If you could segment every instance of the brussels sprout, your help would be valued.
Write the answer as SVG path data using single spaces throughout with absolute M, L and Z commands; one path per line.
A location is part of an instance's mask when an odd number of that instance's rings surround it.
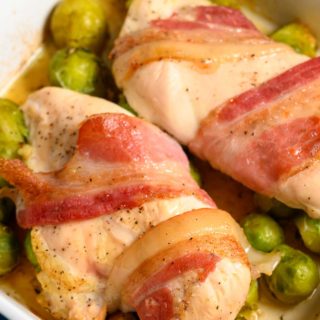
M 123 108 L 133 114 L 137 116 L 138 115 L 136 111 L 130 106 L 124 95 L 125 94 L 121 94 L 120 93 L 119 98 L 118 104 Z
M 200 173 L 197 168 L 193 165 L 194 164 L 190 162 L 189 164 L 190 166 L 190 173 L 193 178 L 197 183 L 200 187 L 202 185 L 202 181 Z
M 128 9 L 131 5 L 133 2 L 133 0 L 127 0 L 126 3 L 126 8 Z
M 250 307 L 251 308 L 255 308 L 257 305 L 259 298 L 259 292 L 258 281 L 256 280 L 252 280 L 250 286 L 248 294 L 246 300 L 246 306 Z
M 275 247 L 284 242 L 284 236 L 283 231 L 279 225 L 270 217 L 264 214 L 257 214 L 253 213 L 248 216 L 243 220 L 242 225 L 245 234 L 248 240 L 252 246 L 256 249 L 264 252 L 268 252 L 272 251 Z
M 18 263 L 19 249 L 18 241 L 16 237 L 12 231 L 7 227 L 1 224 L 0 225 L 0 275 L 3 275 L 7 273 L 13 269 L 17 264 Z
M 99 0 L 63 0 L 55 9 L 52 16 L 50 25 L 52 34 L 55 42 L 58 47 L 82 48 L 94 51 L 100 50 L 106 37 L 108 27 L 105 10 L 102 4 Z
M 301 215 L 295 219 L 295 223 L 298 229 L 302 239 L 306 247 L 313 252 L 318 253 L 320 253 L 320 220 L 313 219 L 309 217 L 305 214 Z
M 27 140 L 28 132 L 24 122 L 23 115 L 18 105 L 11 101 L 6 99 L 0 99 L 0 158 L 10 159 L 18 156 L 18 152 L 23 143 Z M 8 185 L 7 184 L 6 181 L 0 177 L 0 188 Z
M 249 320 L 258 319 L 258 317 L 256 312 L 257 311 L 252 309 L 244 307 L 241 310 L 237 316 L 235 320 Z
M 6 180 L 4 180 L 1 176 L 0 179 L 0 188 L 7 186 L 8 186 L 8 182 L 7 184 Z
M 209 0 L 213 3 L 217 5 L 231 7 L 237 9 L 241 8 L 240 7 L 240 3 L 239 2 L 241 1 L 237 0 Z
M 100 74 L 100 68 L 98 58 L 93 54 L 81 49 L 62 49 L 57 52 L 51 60 L 49 74 L 51 83 L 54 85 L 80 92 L 89 94 L 94 93 Z
M 275 199 L 272 199 L 273 203 L 273 205 L 271 209 L 268 213 L 272 215 L 277 218 L 288 218 L 294 214 L 297 210 L 293 208 L 291 208 L 287 206 L 283 203 Z
M 280 42 L 287 44 L 293 48 L 296 52 L 304 54 L 313 57 L 316 55 L 317 41 L 315 37 L 308 28 L 304 25 L 300 23 L 291 23 L 281 28 L 271 35 L 274 40 Z
M 31 238 L 31 230 L 29 230 L 26 235 L 24 242 L 24 247 L 26 255 L 29 261 L 35 268 L 37 272 L 40 271 L 40 267 L 36 256 L 33 250 Z
M 236 320 L 247 320 L 252 319 L 252 313 L 254 313 L 257 308 L 257 306 L 259 298 L 259 292 L 258 281 L 256 280 L 252 280 L 250 286 L 249 290 L 244 307 L 241 310 L 237 316 Z
M 254 201 L 256 205 L 262 212 L 271 214 L 272 215 L 277 218 L 287 218 L 294 214 L 296 211 L 296 209 L 291 208 L 287 206 L 281 202 L 273 198 L 270 198 L 266 196 L 259 194 L 256 193 L 254 196 Z
M 21 111 L 17 105 L 11 101 L 6 99 L 0 99 L 0 157 L 8 159 L 12 158 L 17 157 L 19 148 L 20 148 L 22 143 L 24 143 L 27 137 L 28 133 L 27 129 L 24 123 L 23 115 Z
M 0 223 L 9 221 L 10 219 L 14 217 L 15 211 L 15 205 L 11 199 L 7 198 L 4 198 L 0 199 Z
M 281 245 L 275 249 L 280 252 L 282 257 L 280 262 L 270 277 L 267 277 L 267 283 L 271 291 L 277 299 L 285 303 L 292 304 L 298 303 L 310 296 L 319 284 L 319 272 L 316 264 L 312 259 L 312 258 L 300 251 L 294 249 L 286 245 Z

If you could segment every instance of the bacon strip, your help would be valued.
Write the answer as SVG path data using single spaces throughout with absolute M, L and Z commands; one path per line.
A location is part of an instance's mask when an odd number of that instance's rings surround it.
M 48 174 L 39 174 L 33 173 L 17 160 L 0 160 L 0 174 L 11 183 L 17 186 L 23 196 L 25 208 L 18 212 L 18 223 L 25 228 L 36 226 L 65 223 L 71 221 L 87 219 L 106 214 L 110 214 L 120 209 L 131 209 L 154 199 L 172 198 L 183 195 L 195 195 L 206 202 L 214 204 L 208 195 L 198 187 L 190 175 L 188 161 L 181 148 L 177 143 L 155 127 L 139 119 L 120 114 L 105 114 L 92 117 L 83 124 L 79 133 L 78 148 L 74 156 L 61 171 Z
M 228 7 L 218 6 L 199 6 L 195 8 L 188 8 L 183 11 L 184 15 L 181 19 L 179 13 L 173 14 L 173 16 L 168 19 L 161 19 L 155 20 L 151 22 L 151 26 L 166 29 L 188 29 L 186 30 L 203 28 L 212 29 L 216 28 L 217 25 L 225 26 L 235 28 L 257 31 L 256 27 L 247 19 L 243 15 L 240 11 Z M 186 15 L 188 15 L 190 20 L 186 20 L 184 19 Z M 192 21 L 190 18 L 192 16 Z
M 171 292 L 168 288 L 161 288 L 151 294 L 147 297 L 137 306 L 136 305 L 136 310 L 140 320 L 170 320 L 174 316 L 173 299 Z
M 92 117 L 83 124 L 79 131 L 78 150 L 81 155 L 90 157 L 93 161 L 100 161 L 113 163 L 148 162 L 148 161 L 158 163 L 166 161 L 174 161 L 186 168 L 189 166 L 188 160 L 176 142 L 168 136 L 150 124 L 137 118 L 132 118 L 122 114 L 110 114 L 106 117 L 98 116 Z
M 158 272 L 149 278 L 140 288 L 134 295 L 133 299 L 134 301 L 141 300 L 144 294 L 149 294 L 154 288 L 164 284 L 168 282 L 178 276 L 191 270 L 199 270 L 199 278 L 202 283 L 205 280 L 210 272 L 213 271 L 215 265 L 219 258 L 212 254 L 208 253 L 200 252 L 196 252 L 198 253 L 193 253 L 177 258 L 169 263 L 165 266 Z
M 246 156 L 241 156 L 236 160 L 242 162 L 244 168 L 247 162 L 252 164 L 251 169 L 255 174 L 264 175 L 269 179 L 270 184 L 279 180 L 284 174 L 288 174 L 296 167 L 298 168 L 310 160 L 315 158 L 319 154 L 320 148 L 320 117 L 315 117 L 301 118 L 297 119 L 285 124 L 281 124 L 263 133 L 247 146 L 246 150 L 241 154 Z M 256 186 L 257 189 L 265 186 Z M 245 170 L 243 172 L 249 172 Z
M 282 96 L 291 92 L 301 87 L 318 78 L 320 73 L 320 57 L 318 58 L 312 59 L 296 66 L 276 77 L 268 81 L 257 88 L 248 91 L 228 101 L 225 105 L 221 107 L 218 113 L 218 119 L 222 122 L 227 121 L 225 122 L 236 120 L 247 113 L 266 104 L 271 103 Z
M 264 54 L 275 50 L 273 43 L 258 31 L 255 27 L 240 11 L 225 7 L 217 6 L 200 6 L 184 8 L 177 12 L 167 19 L 159 19 L 150 21 L 148 28 L 122 37 L 116 41 L 116 45 L 110 54 L 110 58 L 115 60 L 114 71 L 117 83 L 122 86 L 124 81 L 129 79 L 136 70 L 146 64 L 165 59 L 169 59 L 187 61 L 191 62 L 203 69 L 207 69 L 210 65 L 214 69 L 217 67 L 215 63 L 223 61 L 233 61 L 239 59 L 239 52 L 248 59 L 252 54 L 251 50 L 246 50 L 240 46 L 246 44 L 246 49 L 249 44 L 255 45 L 256 54 Z M 230 41 L 229 47 L 223 48 Z M 281 46 L 276 49 L 281 51 L 283 48 Z
M 170 320 L 174 313 L 172 294 L 169 289 L 165 287 L 166 283 L 175 278 L 189 271 L 195 270 L 199 270 L 199 281 L 201 282 L 205 281 L 209 273 L 213 271 L 216 264 L 220 259 L 213 254 L 201 252 L 198 252 L 179 257 L 168 264 L 157 273 L 150 277 L 134 295 L 132 299 L 135 308 L 141 320 L 149 320 L 153 319 L 166 320 Z
M 212 165 L 227 173 L 256 191 L 273 196 L 277 196 L 279 184 L 306 168 L 319 158 L 320 146 L 320 116 L 319 112 L 320 58 L 315 58 L 299 65 L 261 85 L 257 88 L 250 90 L 232 99 L 214 111 L 204 120 L 196 137 L 190 144 L 191 150 L 203 158 L 209 160 Z

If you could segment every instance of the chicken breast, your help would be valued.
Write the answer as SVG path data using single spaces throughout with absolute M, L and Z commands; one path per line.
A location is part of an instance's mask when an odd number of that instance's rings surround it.
M 135 0 L 130 7 L 128 15 L 112 55 L 114 61 L 113 70 L 118 86 L 122 89 L 129 103 L 140 115 L 163 128 L 184 144 L 188 144 L 195 135 L 203 119 L 220 104 L 241 93 L 256 86 L 309 58 L 296 53 L 289 47 L 272 41 L 260 33 L 239 11 L 211 5 L 210 1 L 194 2 L 196 1 L 166 1 L 164 5 L 155 0 Z
M 60 319 L 79 320 L 104 319 L 107 311 L 106 294 L 106 283 L 115 259 L 126 248 L 150 228 L 172 217 L 193 209 L 214 206 L 213 202 L 207 201 L 197 194 L 198 186 L 190 177 L 188 161 L 179 145 L 156 128 L 137 119 L 130 128 L 130 115 L 117 119 L 115 113 L 128 114 L 125 110 L 104 100 L 57 88 L 45 88 L 31 95 L 23 107 L 27 123 L 30 130 L 33 149 L 29 164 L 34 171 L 49 171 L 64 168 L 56 173 L 38 174 L 30 172 L 20 164 L 8 163 L 1 167 L 2 175 L 7 169 L 8 178 L 21 192 L 24 201 L 18 209 L 18 220 L 26 227 L 32 227 L 32 245 L 42 271 L 36 275 L 43 288 L 38 300 L 56 317 Z M 109 213 L 92 216 L 78 201 L 74 204 L 70 199 L 67 205 L 58 204 L 61 211 L 57 213 L 58 205 L 52 207 L 51 203 L 65 197 L 84 196 L 102 189 L 101 183 L 112 187 L 115 191 L 115 199 L 120 198 L 120 209 L 113 208 Z M 102 132 L 95 136 L 99 126 L 97 121 L 87 120 L 88 126 L 82 126 L 82 136 L 78 134 L 80 124 L 92 114 L 106 113 L 103 117 L 111 118 L 109 134 Z M 116 183 L 122 188 L 126 185 L 134 186 L 134 178 L 140 186 L 147 185 L 153 190 L 152 195 L 132 189 L 120 196 Z M 187 190 L 190 182 L 194 189 L 188 194 L 182 191 L 172 193 L 174 189 L 166 186 L 174 185 L 178 186 L 179 178 L 185 186 L 180 190 Z M 64 222 L 64 216 L 72 217 L 68 212 L 73 204 L 73 218 Z M 170 158 L 166 168 L 163 160 L 169 153 Z M 88 209 L 96 208 L 100 205 L 90 202 Z M 139 145 L 139 134 L 146 134 Z M 101 154 L 109 163 L 101 163 Z M 152 169 L 153 163 L 160 162 L 156 169 Z M 152 187 L 152 170 L 156 173 Z M 183 172 L 187 176 L 187 180 L 178 175 Z M 137 191 L 141 193 L 141 201 L 137 197 Z M 138 169 L 138 163 L 142 164 L 144 168 Z M 46 216 L 47 205 L 51 208 Z M 127 132 L 134 135 L 124 137 Z M 152 142 L 153 135 L 158 144 Z M 153 187 L 159 183 L 158 191 Z M 125 201 L 131 201 L 126 208 Z M 111 203 L 118 200 L 109 200 L 107 204 Z M 100 130 L 108 126 L 104 123 Z M 113 132 L 118 122 L 119 128 Z M 102 141 L 104 135 L 108 141 Z M 181 164 L 184 170 L 178 169 Z M 79 221 L 79 214 L 83 216 Z

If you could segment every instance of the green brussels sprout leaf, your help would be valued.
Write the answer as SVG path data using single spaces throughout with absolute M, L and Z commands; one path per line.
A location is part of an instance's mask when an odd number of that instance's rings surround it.
M 133 0 L 126 0 L 126 8 L 128 9 L 130 7 L 133 2 Z
M 299 23 L 292 23 L 282 27 L 271 35 L 272 39 L 276 41 L 284 43 L 290 46 L 297 52 L 312 57 L 316 56 L 317 42 L 316 37 L 312 33 L 306 25 Z
M 118 104 L 123 108 L 134 115 L 137 116 L 138 114 L 129 104 L 125 96 L 123 95 L 125 94 L 120 94 L 119 97 Z
M 19 246 L 18 241 L 16 237 L 12 231 L 7 227 L 1 224 L 0 225 L 0 275 L 3 275 L 9 272 L 17 265 L 19 256 Z
M 231 7 L 235 9 L 239 9 L 240 7 L 240 2 L 242 1 L 236 0 L 209 0 L 214 4 L 222 6 Z
M 190 169 L 190 173 L 193 178 L 197 183 L 200 187 L 202 184 L 202 179 L 199 171 L 194 165 L 192 162 L 189 162 Z
M 250 286 L 248 294 L 246 300 L 246 306 L 247 306 L 253 309 L 257 307 L 257 305 L 259 298 L 259 288 L 258 281 L 256 280 L 252 280 Z
M 29 230 L 26 235 L 24 242 L 24 247 L 26 255 L 30 263 L 33 265 L 37 272 L 39 272 L 41 269 L 36 256 L 34 252 L 32 247 L 31 234 L 31 230 Z

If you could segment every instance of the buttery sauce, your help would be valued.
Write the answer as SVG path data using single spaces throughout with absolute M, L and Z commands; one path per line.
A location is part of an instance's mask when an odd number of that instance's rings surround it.
M 37 282 L 34 269 L 24 256 L 19 265 L 11 272 L 1 278 L 0 283 L 0 289 L 6 293 L 6 294 L 19 302 L 24 305 L 40 318 L 46 320 L 55 320 L 52 316 L 37 303 L 37 295 L 40 289 L 39 285 Z
M 49 76 L 48 71 L 50 58 L 51 58 L 56 49 L 52 42 L 48 41 L 42 47 L 38 49 L 28 67 L 23 73 L 13 84 L 8 90 L 5 95 L 6 98 L 10 99 L 18 104 L 22 104 L 26 99 L 29 94 L 45 86 L 49 85 Z
M 203 179 L 203 186 L 215 201 L 218 207 L 229 212 L 239 221 L 246 215 L 255 209 L 253 198 L 253 192 L 226 176 L 210 168 L 208 164 L 196 160 L 196 164 L 200 171 Z M 35 276 L 35 272 L 32 266 L 27 262 L 25 258 L 22 258 L 20 264 L 10 273 L 0 279 L 0 289 L 18 301 L 25 305 L 33 312 L 42 319 L 54 320 L 37 302 L 37 295 L 39 288 Z M 56 49 L 52 43 L 47 42 L 37 52 L 33 60 L 23 73 L 8 90 L 5 96 L 19 104 L 22 104 L 30 93 L 40 88 L 49 84 L 48 69 L 50 58 Z M 261 297 L 259 315 L 253 316 L 252 320 L 300 320 L 304 318 L 309 320 L 320 319 L 320 306 L 318 302 L 320 299 L 320 289 L 312 297 L 296 306 L 290 307 L 284 305 L 274 300 L 266 288 L 262 285 L 261 292 Z M 124 17 L 120 13 L 113 18 L 119 21 Z M 115 34 L 120 26 L 119 22 L 115 29 Z M 272 25 L 265 27 L 272 29 Z M 111 1 L 113 6 L 118 5 Z

